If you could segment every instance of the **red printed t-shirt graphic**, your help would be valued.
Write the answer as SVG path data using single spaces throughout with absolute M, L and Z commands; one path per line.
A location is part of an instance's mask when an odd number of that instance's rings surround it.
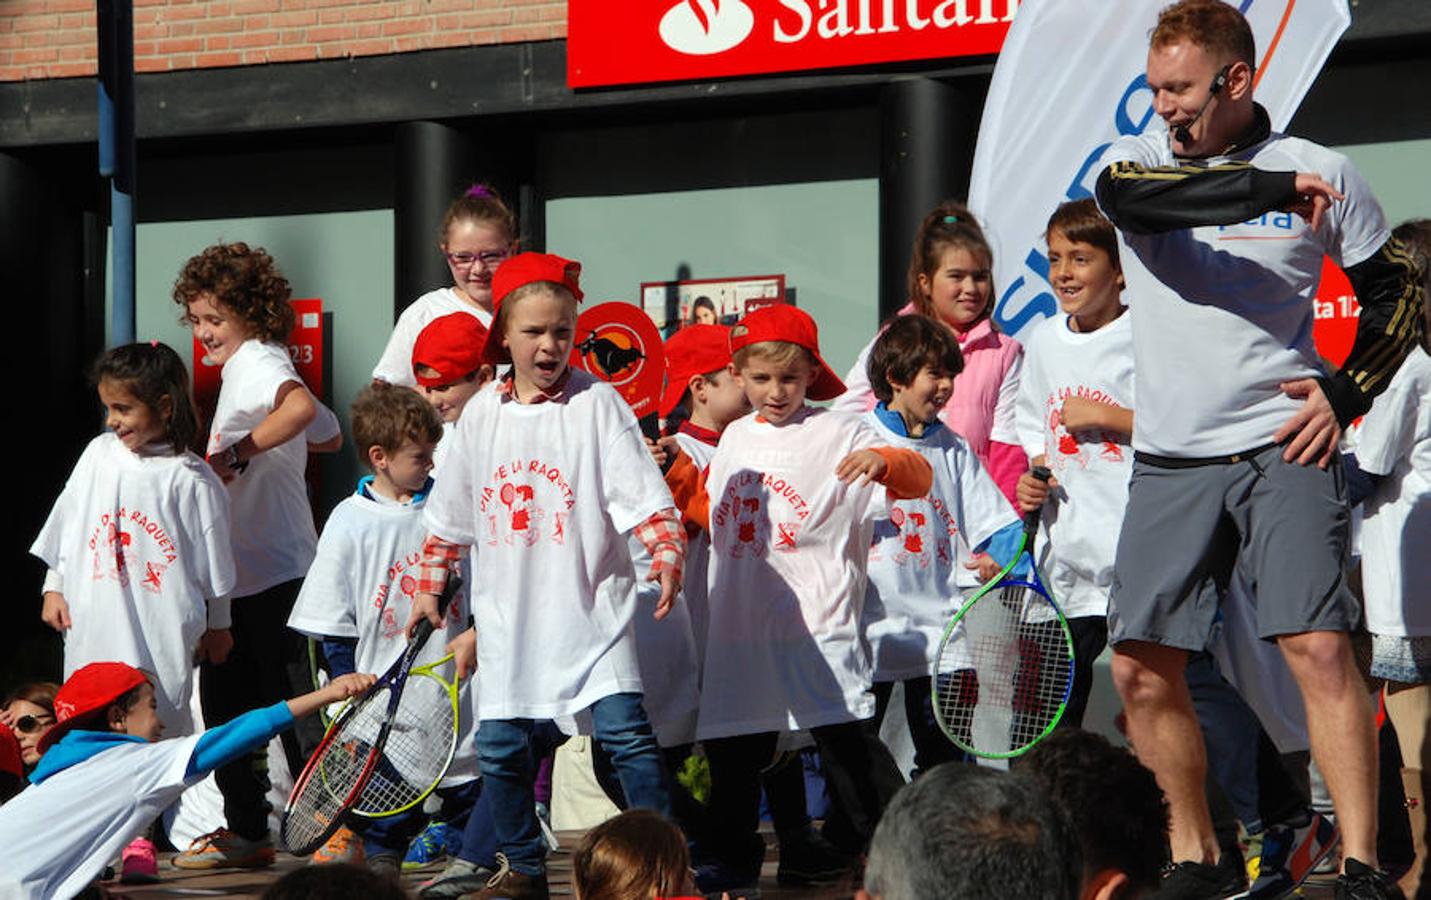
M 162 592 L 164 573 L 177 559 L 176 545 L 163 525 L 140 510 L 128 510 L 122 507 L 114 513 L 104 513 L 91 534 L 88 545 L 92 555 L 92 576 L 95 581 L 109 579 L 127 587 L 134 572 L 139 574 L 141 588 L 155 594 Z
M 791 483 L 782 477 L 748 470 L 731 477 L 723 496 L 711 512 L 714 527 L 724 528 L 727 522 L 734 522 L 735 539 L 725 551 L 730 557 L 763 556 L 772 548 L 779 552 L 790 552 L 798 549 L 798 537 L 802 521 L 810 514 L 808 504 Z M 778 511 L 772 516 L 771 507 Z
M 566 523 L 575 505 L 575 497 L 560 468 L 540 459 L 516 460 L 498 467 L 488 485 L 483 488 L 479 502 L 479 514 L 486 519 L 488 531 L 486 542 L 490 547 L 500 543 L 530 547 L 544 540 L 559 545 L 564 543 Z

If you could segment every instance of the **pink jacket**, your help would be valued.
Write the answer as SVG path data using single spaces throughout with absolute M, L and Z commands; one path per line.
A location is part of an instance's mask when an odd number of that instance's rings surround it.
M 1020 447 L 1014 421 L 1023 353 L 1022 345 L 1011 337 L 994 330 L 990 319 L 984 319 L 963 335 L 958 335 L 966 366 L 955 379 L 953 395 L 941 414 L 941 419 L 967 442 L 1003 492 L 1013 503 L 1016 481 L 1028 468 L 1027 458 Z M 873 340 L 860 353 L 854 365 L 844 379 L 848 391 L 832 402 L 833 408 L 861 413 L 872 408 L 876 402 L 865 370 Z M 915 314 L 913 303 L 900 310 L 899 315 Z

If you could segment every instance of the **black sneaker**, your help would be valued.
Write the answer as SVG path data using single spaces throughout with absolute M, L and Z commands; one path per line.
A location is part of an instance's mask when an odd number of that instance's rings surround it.
M 851 876 L 858 862 L 858 858 L 842 853 L 807 825 L 804 830 L 779 838 L 777 882 L 781 887 L 804 887 L 836 884 Z
M 1238 854 L 1223 853 L 1216 865 L 1187 861 L 1170 865 L 1164 872 L 1159 888 L 1148 896 L 1148 900 L 1221 900 L 1239 895 L 1247 889 L 1247 875 L 1244 863 Z
M 1335 900 L 1405 900 L 1404 894 L 1387 873 L 1372 868 L 1353 858 L 1346 858 L 1343 872 L 1337 879 L 1335 887 Z

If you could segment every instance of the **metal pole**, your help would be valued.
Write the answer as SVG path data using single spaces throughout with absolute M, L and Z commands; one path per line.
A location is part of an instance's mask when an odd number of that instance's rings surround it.
M 99 74 L 98 85 L 99 131 L 99 173 L 110 180 L 110 220 L 112 240 L 112 267 L 113 301 L 110 341 L 116 345 L 134 342 L 136 335 L 135 295 L 135 227 L 134 212 L 136 144 L 133 51 L 133 0 L 97 0 Z

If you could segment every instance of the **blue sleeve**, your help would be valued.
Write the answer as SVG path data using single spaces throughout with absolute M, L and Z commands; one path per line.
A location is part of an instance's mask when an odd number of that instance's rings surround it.
M 285 701 L 268 707 L 252 710 L 224 724 L 208 730 L 200 736 L 190 760 L 186 776 L 203 774 L 240 758 L 245 754 L 267 743 L 270 739 L 291 727 L 295 720 Z
M 324 636 L 321 642 L 322 651 L 327 662 L 330 679 L 355 672 L 356 668 L 355 655 L 357 640 L 352 638 Z
M 985 541 L 973 550 L 977 553 L 988 553 L 1001 567 L 1007 564 L 1019 550 L 1023 537 L 1023 524 L 1016 521 L 1008 524 L 992 535 Z M 1027 560 L 1022 558 L 1011 574 L 1022 577 L 1027 571 Z
M 1348 489 L 1348 501 L 1350 506 L 1354 507 L 1364 502 L 1374 491 L 1379 483 L 1385 476 L 1366 472 L 1361 468 L 1355 454 L 1343 454 L 1342 458 Z

